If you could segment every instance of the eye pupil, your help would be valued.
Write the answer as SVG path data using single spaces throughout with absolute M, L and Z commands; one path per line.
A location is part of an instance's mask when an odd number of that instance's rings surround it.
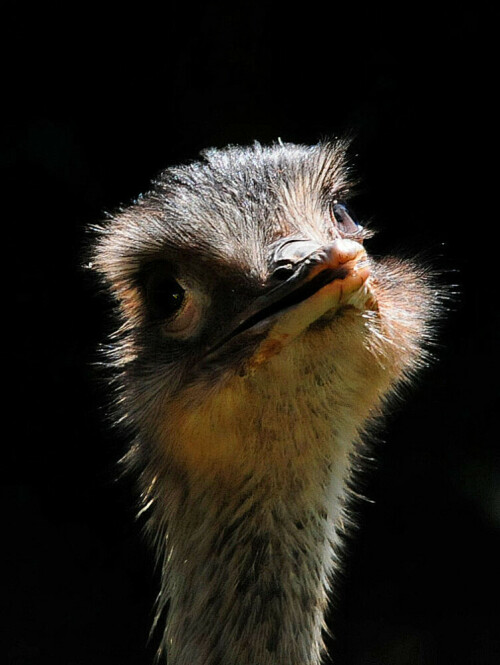
M 334 201 L 332 208 L 332 215 L 337 226 L 341 232 L 348 234 L 355 234 L 362 226 L 355 220 L 354 215 L 350 212 L 345 204 L 340 202 Z
M 153 271 L 147 276 L 146 281 L 145 295 L 148 308 L 152 317 L 156 319 L 167 319 L 173 317 L 179 310 L 183 303 L 185 295 L 185 291 L 175 279 L 170 275 L 165 273 L 164 269 L 158 269 Z

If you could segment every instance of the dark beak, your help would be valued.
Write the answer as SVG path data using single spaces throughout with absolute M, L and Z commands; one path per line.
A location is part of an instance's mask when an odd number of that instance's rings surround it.
M 362 246 L 357 242 L 349 240 L 336 240 L 332 244 L 322 247 L 310 241 L 298 240 L 286 240 L 275 249 L 272 264 L 274 268 L 269 280 L 269 289 L 261 296 L 257 297 L 247 309 L 240 314 L 230 332 L 209 348 L 204 357 L 211 355 L 237 336 L 254 328 L 256 333 L 261 332 L 260 323 L 272 321 L 279 315 L 314 295 L 328 284 L 337 280 L 343 280 L 355 270 L 362 269 L 368 274 L 368 264 L 366 254 Z

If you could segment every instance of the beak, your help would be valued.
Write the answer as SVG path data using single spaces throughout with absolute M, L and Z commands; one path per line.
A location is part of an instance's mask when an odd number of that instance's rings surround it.
M 231 340 L 246 332 L 266 336 L 248 363 L 253 368 L 277 353 L 312 323 L 331 310 L 335 311 L 344 305 L 354 304 L 361 299 L 365 304 L 369 299 L 367 283 L 370 273 L 367 255 L 362 245 L 358 242 L 346 239 L 338 239 L 329 245 L 321 247 L 309 241 L 286 240 L 276 249 L 273 258 L 274 270 L 269 281 L 276 283 L 266 293 L 256 299 L 238 318 L 232 330 L 209 349 L 205 357 L 210 356 Z

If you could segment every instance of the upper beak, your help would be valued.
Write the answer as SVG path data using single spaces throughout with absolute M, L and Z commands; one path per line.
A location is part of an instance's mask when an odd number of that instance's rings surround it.
M 349 297 L 359 291 L 367 282 L 370 272 L 367 256 L 363 246 L 358 242 L 346 239 L 337 239 L 331 244 L 321 247 L 308 241 L 286 241 L 276 250 L 274 264 L 276 268 L 270 280 L 285 279 L 254 300 L 250 306 L 238 317 L 231 331 L 208 349 L 208 356 L 242 333 L 251 330 L 257 333 L 266 333 L 266 338 L 252 358 L 252 365 L 259 364 L 279 351 L 288 342 L 328 311 L 349 303 Z

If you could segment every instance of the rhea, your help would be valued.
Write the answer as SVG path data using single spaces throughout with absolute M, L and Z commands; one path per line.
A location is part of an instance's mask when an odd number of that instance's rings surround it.
M 142 510 L 148 515 L 148 530 L 163 567 L 156 621 L 168 611 L 159 651 L 170 665 L 318 665 L 322 657 L 324 618 L 349 509 L 349 497 L 361 444 L 393 395 L 425 364 L 427 342 L 438 303 L 426 269 L 406 260 L 370 258 L 364 246 L 369 233 L 347 208 L 351 185 L 346 143 L 338 141 L 310 146 L 282 144 L 207 150 L 199 161 L 162 171 L 147 193 L 100 226 L 92 262 L 116 303 L 119 325 L 107 350 L 118 388 L 115 411 L 134 439 L 125 460 L 137 472 Z

